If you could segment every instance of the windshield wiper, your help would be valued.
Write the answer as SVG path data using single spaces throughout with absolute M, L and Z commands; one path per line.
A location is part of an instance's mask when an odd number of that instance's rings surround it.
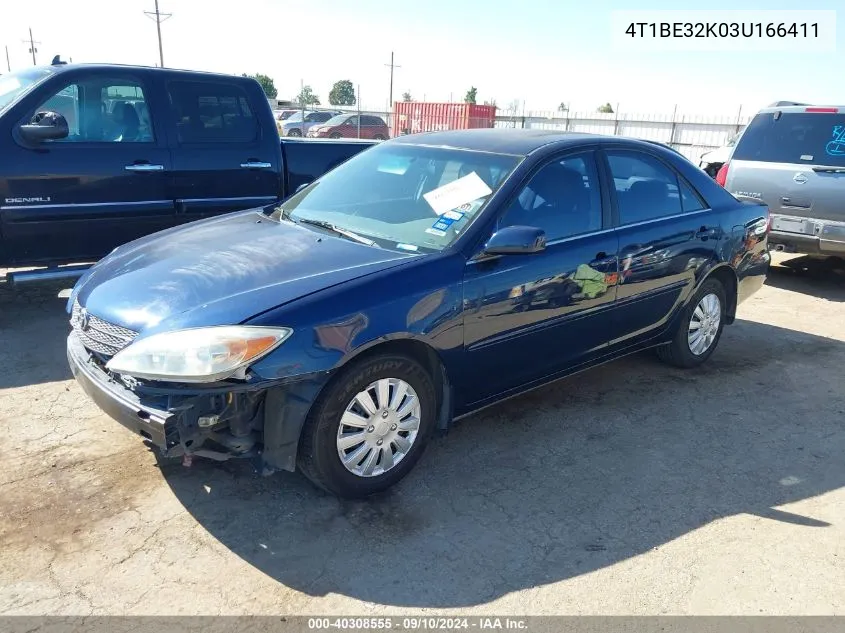
M 362 244 L 370 246 L 377 246 L 376 242 L 346 229 L 337 226 L 327 221 L 307 218 L 299 218 L 296 222 L 313 225 L 330 231 Z

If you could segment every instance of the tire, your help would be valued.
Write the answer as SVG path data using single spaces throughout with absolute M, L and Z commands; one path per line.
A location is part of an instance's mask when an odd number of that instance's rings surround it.
M 658 357 L 666 363 L 682 368 L 690 368 L 698 366 L 707 361 L 718 345 L 725 324 L 726 293 L 723 285 L 717 279 L 710 279 L 705 282 L 685 309 L 681 317 L 680 324 L 670 343 L 661 346 L 656 349 Z M 690 341 L 691 325 L 694 319 L 700 324 L 700 318 L 696 313 L 699 306 L 705 298 L 713 296 L 718 301 L 719 319 L 715 330 L 710 329 L 713 335 L 709 343 L 703 351 L 695 352 Z M 698 329 L 705 327 L 702 323 Z
M 374 137 L 374 141 L 375 140 L 381 141 L 386 140 L 384 136 L 380 134 L 376 134 Z
M 289 130 L 287 136 L 292 137 L 301 137 L 302 135 L 302 131 L 296 128 L 292 128 L 294 129 Z
M 337 132 L 335 132 L 330 135 L 331 140 L 332 139 L 339 139 L 341 138 L 341 134 Z
M 387 489 L 399 482 L 413 467 L 421 455 L 435 425 L 437 400 L 432 379 L 420 364 L 406 356 L 386 354 L 371 357 L 341 370 L 320 395 L 307 416 L 301 436 L 298 454 L 298 466 L 302 473 L 317 486 L 331 493 L 347 499 L 361 498 Z M 364 409 L 355 403 L 362 391 L 387 379 L 392 379 L 389 397 L 396 397 L 398 381 L 404 382 L 416 395 L 419 405 L 419 417 L 411 416 L 401 421 L 391 410 L 390 417 L 380 412 L 377 387 L 370 393 L 377 412 L 367 419 L 375 424 L 367 426 L 351 427 L 340 423 L 342 419 L 353 419 L 357 425 Z M 413 418 L 419 420 L 414 438 L 410 437 L 411 430 L 405 438 L 410 440 L 410 447 L 401 457 L 396 433 L 405 433 L 402 428 L 392 431 L 398 424 L 389 424 L 396 419 L 400 427 L 413 425 Z M 369 475 L 353 472 L 349 468 L 368 469 L 372 449 L 381 451 Z M 363 444 L 351 444 L 343 449 L 339 447 L 341 438 L 363 435 Z M 400 411 L 412 400 L 406 396 L 395 407 Z M 345 466 L 341 459 L 341 451 L 346 449 L 350 467 Z M 385 469 L 387 451 L 390 451 L 390 462 L 395 464 Z M 375 441 L 379 441 L 380 447 L 367 448 Z M 350 406 L 354 409 L 350 417 L 345 416 Z

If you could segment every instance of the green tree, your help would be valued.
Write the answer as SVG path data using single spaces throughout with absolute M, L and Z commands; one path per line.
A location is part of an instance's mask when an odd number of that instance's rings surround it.
M 402 94 L 402 100 L 405 102 L 409 102 L 413 101 L 411 93 L 407 91 Z
M 476 104 L 477 91 L 477 87 L 471 87 L 467 92 L 464 99 L 465 103 Z
M 294 99 L 297 104 L 306 106 L 313 105 L 320 105 L 320 100 L 313 92 L 312 88 L 306 84 Z
M 340 80 L 335 82 L 329 94 L 329 103 L 332 105 L 339 105 L 348 106 L 355 105 L 356 101 L 356 97 L 354 87 L 350 80 Z
M 272 78 L 267 75 L 259 73 L 251 75 L 245 73 L 241 76 L 253 78 L 258 81 L 267 97 L 271 99 L 275 99 L 278 93 Z
M 614 113 L 614 111 L 610 103 L 609 102 L 605 104 L 598 107 L 597 110 L 600 113 Z

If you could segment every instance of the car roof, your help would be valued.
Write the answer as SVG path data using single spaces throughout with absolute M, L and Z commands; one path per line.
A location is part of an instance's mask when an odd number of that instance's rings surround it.
M 621 144 L 637 147 L 652 147 L 656 144 L 625 137 L 549 130 L 502 128 L 485 128 L 478 129 L 443 131 L 420 133 L 397 137 L 386 142 L 396 144 L 431 146 L 524 156 L 552 144 L 562 147 L 579 145 L 589 142 L 599 142 Z
M 137 65 L 109 64 L 103 63 L 64 63 L 44 66 L 54 72 L 59 73 L 81 68 L 104 71 L 113 70 L 121 70 L 136 71 L 155 73 L 161 73 L 170 75 L 199 76 L 211 78 L 224 78 L 229 81 L 233 80 L 246 81 L 252 81 L 251 78 L 221 73 L 180 69 L 153 67 Z

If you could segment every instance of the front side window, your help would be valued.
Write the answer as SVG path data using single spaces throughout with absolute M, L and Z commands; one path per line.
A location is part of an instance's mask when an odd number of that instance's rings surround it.
M 60 114 L 68 121 L 69 137 L 47 141 L 53 143 L 152 143 L 155 139 L 149 107 L 142 86 L 133 80 L 122 80 L 93 77 L 78 81 L 66 86 L 43 102 L 34 112 L 51 111 Z
M 374 147 L 357 154 L 278 206 L 272 216 L 278 220 L 327 223 L 372 240 L 382 247 L 413 252 L 439 251 L 449 246 L 481 215 L 489 200 L 519 163 L 522 157 L 445 148 L 432 148 L 398 144 Z
M 682 213 L 682 205 L 677 176 L 673 170 L 651 155 L 634 151 L 608 151 L 607 156 L 616 192 L 620 224 L 626 225 Z
M 245 92 L 238 84 L 207 82 L 189 82 L 177 81 L 170 83 L 168 87 L 172 108 L 176 119 L 178 139 L 180 143 L 248 143 L 256 140 L 258 133 L 258 125 Z
M 518 225 L 530 226 L 543 229 L 549 241 L 573 236 L 602 229 L 602 207 L 596 166 L 592 153 L 584 153 L 557 160 L 543 167 L 528 183 L 499 222 L 499 227 Z

